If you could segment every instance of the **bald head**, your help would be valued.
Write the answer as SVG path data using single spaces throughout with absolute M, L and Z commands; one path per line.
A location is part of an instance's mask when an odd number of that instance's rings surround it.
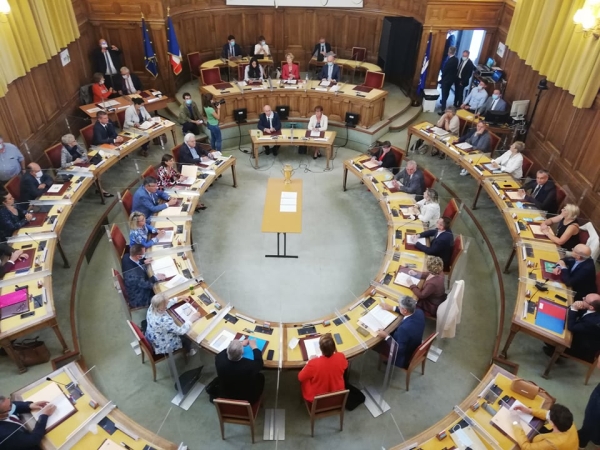
M 573 254 L 576 259 L 581 260 L 589 258 L 591 255 L 591 250 L 587 245 L 583 244 L 577 244 L 573 249 Z

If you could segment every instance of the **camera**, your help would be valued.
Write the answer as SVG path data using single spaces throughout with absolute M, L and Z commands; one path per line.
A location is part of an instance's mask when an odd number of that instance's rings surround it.
M 222 105 L 226 103 L 225 99 L 221 99 L 213 102 L 212 101 L 213 107 L 217 107 L 218 105 Z

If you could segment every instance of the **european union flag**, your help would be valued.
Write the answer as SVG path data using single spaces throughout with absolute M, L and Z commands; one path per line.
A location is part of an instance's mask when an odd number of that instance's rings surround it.
M 156 58 L 150 38 L 148 30 L 146 26 L 144 18 L 142 18 L 142 24 L 143 38 L 145 66 L 147 71 L 155 78 L 158 76 L 158 66 Z
M 167 40 L 168 50 L 170 61 L 173 71 L 175 75 L 179 75 L 182 70 L 181 53 L 173 25 L 172 20 L 170 16 L 168 16 L 167 23 Z
M 427 75 L 430 58 L 430 54 L 432 37 L 432 32 L 430 32 L 424 57 L 421 70 L 420 81 L 417 90 L 417 95 L 423 92 L 425 88 L 426 79 Z

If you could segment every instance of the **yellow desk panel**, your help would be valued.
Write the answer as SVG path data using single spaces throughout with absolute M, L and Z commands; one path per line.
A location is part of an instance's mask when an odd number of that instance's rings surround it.
M 287 185 L 284 184 L 284 179 L 274 178 L 269 178 L 267 187 L 267 191 L 261 231 L 264 233 L 301 233 L 302 229 L 302 180 L 297 178 L 291 180 L 291 184 Z M 280 204 L 282 192 L 297 192 L 297 197 L 296 212 L 280 212 Z

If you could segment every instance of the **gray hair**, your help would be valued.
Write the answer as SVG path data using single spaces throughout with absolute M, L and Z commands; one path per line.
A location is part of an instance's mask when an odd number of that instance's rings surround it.
M 416 161 L 412 160 L 409 160 L 408 162 L 407 160 L 406 167 L 415 167 L 416 169 L 417 165 Z
M 194 139 L 195 141 L 195 135 L 192 133 L 187 133 L 184 137 L 184 141 L 186 144 L 189 140 Z
M 451 113 L 456 114 L 457 110 L 457 108 L 455 106 L 451 105 L 447 107 L 446 106 L 446 111 L 450 111 Z
M 131 71 L 125 66 L 124 66 L 120 68 L 120 73 L 124 73 L 124 72 L 128 73 Z
M 62 136 L 61 141 L 63 144 L 67 144 L 75 140 L 75 138 L 73 134 L 64 134 L 66 135 Z
M 151 301 L 150 308 L 155 313 L 158 309 L 167 299 L 163 294 L 157 294 L 152 297 Z
M 241 341 L 237 340 L 234 339 L 229 345 L 227 349 L 227 355 L 229 360 L 232 361 L 238 361 L 242 358 L 243 350 L 243 345 Z
M 400 308 L 404 309 L 409 313 L 407 314 L 412 314 L 415 312 L 417 301 L 412 298 L 408 296 L 404 296 L 399 299 L 399 304 Z

